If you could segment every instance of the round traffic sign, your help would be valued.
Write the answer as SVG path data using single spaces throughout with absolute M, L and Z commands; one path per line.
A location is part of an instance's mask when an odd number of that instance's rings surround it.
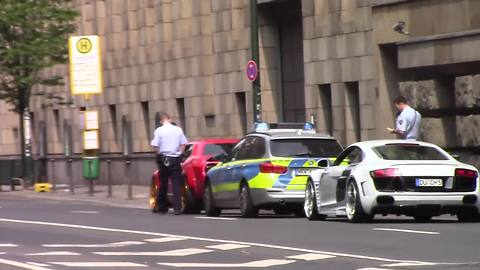
M 258 75 L 258 68 L 256 62 L 252 60 L 249 60 L 246 67 L 246 72 L 248 80 L 252 81 L 252 82 L 256 80 Z
M 77 51 L 83 54 L 89 53 L 91 51 L 92 47 L 92 42 L 87 38 L 82 38 L 78 40 L 76 44 Z

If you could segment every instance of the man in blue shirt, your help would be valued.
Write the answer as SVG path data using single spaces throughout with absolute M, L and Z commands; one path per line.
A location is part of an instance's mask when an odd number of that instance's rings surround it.
M 173 192 L 173 204 L 175 216 L 181 214 L 181 188 L 183 181 L 181 163 L 181 156 L 185 148 L 186 143 L 188 142 L 181 128 L 171 123 L 170 116 L 163 112 L 160 116 L 160 121 L 162 125 L 154 131 L 154 137 L 151 144 L 155 149 L 157 162 L 160 176 L 160 188 L 157 195 L 157 206 L 154 211 L 162 213 L 166 213 L 168 210 L 167 200 L 168 180 L 171 179 Z
M 398 134 L 403 139 L 411 140 L 415 140 L 418 138 L 419 128 L 420 128 L 421 116 L 419 112 L 409 106 L 406 97 L 400 96 L 394 100 L 394 104 L 399 113 L 396 120 L 396 129 L 387 128 L 387 130 L 393 134 Z

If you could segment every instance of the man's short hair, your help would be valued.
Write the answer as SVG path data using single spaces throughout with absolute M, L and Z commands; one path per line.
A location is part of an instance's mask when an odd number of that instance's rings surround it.
M 170 119 L 170 117 L 168 113 L 162 112 L 159 114 L 159 119 L 161 120 L 166 119 Z
M 396 104 L 408 104 L 408 102 L 407 98 L 401 95 L 399 96 L 393 100 L 393 103 Z

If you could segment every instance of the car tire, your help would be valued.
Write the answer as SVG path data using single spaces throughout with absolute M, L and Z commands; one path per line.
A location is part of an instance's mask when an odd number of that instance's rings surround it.
M 158 213 L 159 211 L 157 203 L 158 189 L 154 179 L 152 177 L 151 181 L 150 192 L 149 200 L 149 204 L 150 210 L 154 213 Z
M 320 215 L 318 210 L 317 203 L 317 196 L 315 190 L 314 183 L 310 181 L 309 181 L 307 185 L 306 184 L 305 195 L 304 205 L 303 209 L 305 217 L 309 220 L 320 220 L 325 219 L 325 215 Z
M 221 213 L 221 209 L 216 207 L 211 186 L 209 183 L 205 183 L 204 197 L 204 201 L 203 201 L 205 209 L 206 215 L 210 217 L 216 217 L 220 215 Z
M 432 216 L 430 215 L 414 215 L 413 217 L 416 223 L 417 222 L 430 222 L 432 220 Z
M 244 182 L 241 186 L 240 189 L 240 206 L 241 216 L 245 218 L 253 218 L 257 216 L 259 211 L 253 204 L 251 196 L 250 190 L 247 183 Z
M 461 222 L 480 222 L 480 214 L 477 212 L 471 211 L 467 211 L 469 212 L 461 212 L 457 213 L 457 219 Z
M 360 195 L 359 190 L 354 180 L 348 181 L 346 192 L 346 209 L 347 217 L 351 223 L 363 223 L 371 221 L 374 217 L 365 213 L 361 204 Z
M 199 214 L 201 211 L 200 202 L 199 202 L 194 198 L 192 190 L 187 186 L 186 185 L 183 195 L 183 213 L 188 214 Z

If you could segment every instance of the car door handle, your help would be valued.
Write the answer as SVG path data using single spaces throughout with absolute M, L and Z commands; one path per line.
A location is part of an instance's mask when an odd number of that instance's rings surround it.
M 232 167 L 227 167 L 227 170 L 232 170 Z
M 241 168 L 245 168 L 246 166 L 247 165 L 243 164 L 242 163 Z

